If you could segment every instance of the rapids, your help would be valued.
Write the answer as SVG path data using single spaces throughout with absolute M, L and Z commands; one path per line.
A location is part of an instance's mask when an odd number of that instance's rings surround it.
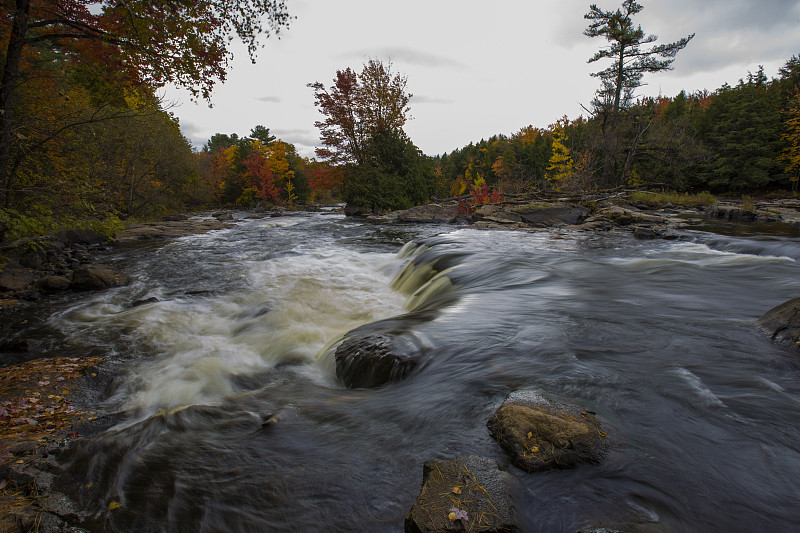
M 598 413 L 610 437 L 613 449 L 602 464 L 528 475 L 509 466 L 518 483 L 513 497 L 524 532 L 568 532 L 598 524 L 637 524 L 648 531 L 796 531 L 800 472 L 800 353 L 774 344 L 753 325 L 772 306 L 800 294 L 798 235 L 732 235 L 687 229 L 677 241 L 639 241 L 627 236 L 568 232 L 501 232 L 439 226 L 403 226 L 351 221 L 335 215 L 317 215 L 242 221 L 233 229 L 179 239 L 155 250 L 118 249 L 111 258 L 137 280 L 132 285 L 61 304 L 46 325 L 68 339 L 69 350 L 108 353 L 123 364 L 102 408 L 125 415 L 120 425 L 74 444 L 65 459 L 81 503 L 104 518 L 109 531 L 403 531 L 403 519 L 420 489 L 423 461 L 474 454 L 505 460 L 484 424 L 510 391 L 528 390 L 565 399 Z M 373 389 L 346 389 L 337 381 L 332 354 L 338 340 L 351 328 L 391 317 L 406 324 L 405 330 L 426 353 L 426 364 L 405 380 Z

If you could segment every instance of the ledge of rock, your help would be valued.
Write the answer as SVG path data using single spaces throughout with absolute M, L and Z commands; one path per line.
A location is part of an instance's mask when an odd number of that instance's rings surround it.
M 434 204 L 412 207 L 406 210 L 397 212 L 397 221 L 407 223 L 452 223 L 456 217 L 456 212 L 452 209 L 447 209 L 441 206 Z
M 511 395 L 497 410 L 487 424 L 490 434 L 499 444 L 514 465 L 529 473 L 545 470 L 571 468 L 586 462 L 595 463 L 600 461 L 608 450 L 606 435 L 593 413 L 571 406 L 556 403 L 534 394 L 518 393 Z
M 98 264 L 90 264 L 86 265 L 82 265 L 74 270 L 70 288 L 74 290 L 98 290 L 115 287 L 127 284 L 131 281 L 130 277 L 110 266 Z
M 216 219 L 189 219 L 187 220 L 174 220 L 131 225 L 120 232 L 116 235 L 116 242 L 121 243 L 150 239 L 173 238 L 189 235 L 204 233 L 210 231 L 233 227 L 229 224 Z
M 478 533 L 512 533 L 519 530 L 514 516 L 510 494 L 510 476 L 500 470 L 495 461 L 477 456 L 470 456 L 450 461 L 429 461 L 424 464 L 422 489 L 405 519 L 405 533 L 440 533 L 468 531 Z
M 778 305 L 768 311 L 757 320 L 757 325 L 776 342 L 784 344 L 789 344 L 800 347 L 800 298 L 795 298 Z

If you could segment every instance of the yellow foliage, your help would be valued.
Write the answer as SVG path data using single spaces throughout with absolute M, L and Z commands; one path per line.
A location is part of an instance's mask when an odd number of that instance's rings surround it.
M 553 135 L 554 139 L 552 147 L 552 153 L 550 158 L 546 176 L 548 181 L 556 190 L 560 190 L 565 182 L 569 180 L 575 172 L 575 164 L 568 148 L 564 144 L 567 138 L 562 125 L 553 130 Z

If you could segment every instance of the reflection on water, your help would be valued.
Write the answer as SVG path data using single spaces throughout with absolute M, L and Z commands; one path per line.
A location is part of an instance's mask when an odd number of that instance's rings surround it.
M 252 220 L 228 231 L 183 239 L 129 265 L 138 282 L 62 311 L 51 322 L 78 342 L 112 346 L 133 361 L 107 405 L 130 413 L 124 424 L 75 445 L 67 458 L 84 504 L 104 516 L 111 531 L 403 531 L 403 518 L 420 488 L 423 461 L 475 454 L 503 460 L 502 452 L 489 436 L 484 423 L 509 392 L 522 389 L 564 398 L 599 413 L 614 445 L 603 464 L 531 475 L 510 468 L 520 484 L 515 498 L 524 531 L 570 531 L 600 523 L 637 523 L 661 531 L 790 531 L 796 526 L 796 480 L 800 472 L 800 364 L 797 352 L 773 345 L 752 324 L 764 311 L 800 292 L 797 239 L 723 236 L 689 231 L 678 241 L 642 241 L 604 234 L 497 232 L 447 228 L 361 224 L 330 217 L 308 217 L 275 224 Z M 336 341 L 350 328 L 389 317 L 426 349 L 431 361 L 405 380 L 374 389 L 345 389 L 336 379 L 331 354 Z M 160 301 L 131 308 L 130 302 L 150 296 Z

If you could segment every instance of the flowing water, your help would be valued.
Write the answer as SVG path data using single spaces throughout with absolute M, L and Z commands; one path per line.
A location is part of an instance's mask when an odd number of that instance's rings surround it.
M 104 518 L 110 531 L 403 531 L 403 518 L 419 492 L 424 461 L 475 454 L 503 461 L 503 454 L 484 424 L 509 392 L 526 390 L 565 400 L 596 412 L 611 439 L 611 451 L 601 464 L 531 475 L 509 467 L 517 481 L 513 496 L 523 532 L 571 532 L 594 524 L 638 524 L 650 531 L 788 531 L 800 529 L 800 352 L 773 344 L 753 323 L 764 311 L 800 293 L 800 239 L 795 235 L 726 235 L 689 230 L 677 241 L 639 241 L 626 236 L 558 231 L 532 233 L 488 231 L 439 226 L 389 226 L 320 214 L 241 222 L 233 229 L 179 239 L 147 254 L 129 250 L 117 258 L 136 281 L 133 285 L 89 297 L 53 313 L 47 326 L 68 336 L 71 351 L 105 352 L 125 362 L 104 408 L 126 414 L 123 423 L 74 445 L 67 462 L 84 504 Z M 360 325 L 385 319 L 420 351 L 422 365 L 408 378 L 373 389 L 346 389 L 337 378 L 332 352 L 344 333 Z

